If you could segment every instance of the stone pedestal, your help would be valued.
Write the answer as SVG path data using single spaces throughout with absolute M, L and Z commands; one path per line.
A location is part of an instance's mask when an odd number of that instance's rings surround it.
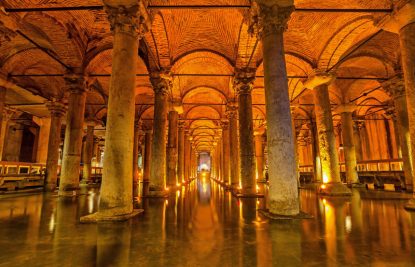
M 153 196 L 165 196 L 166 192 L 166 140 L 166 126 L 167 104 L 167 94 L 172 83 L 171 78 L 168 73 L 161 72 L 157 73 L 152 73 L 151 80 L 155 94 L 153 129 L 152 151 L 151 156 L 150 181 L 150 189 L 149 194 Z
M 245 195 L 256 195 L 255 163 L 253 133 L 252 97 L 251 92 L 253 88 L 253 82 L 255 78 L 255 70 L 249 69 L 245 70 L 238 70 L 233 83 L 238 95 L 239 132 L 240 154 L 240 160 L 241 164 L 240 167 L 241 193 Z
M 283 34 L 293 8 L 292 6 L 274 6 L 258 5 L 258 16 L 254 18 L 254 25 L 253 30 L 257 29 L 259 38 L 261 38 L 263 47 L 265 93 L 267 128 L 267 150 L 269 181 L 269 209 L 270 213 L 286 216 L 295 216 L 299 214 L 298 185 L 296 169 L 296 159 L 289 99 L 286 68 L 283 40 Z
M 352 112 L 356 109 L 355 105 L 348 104 L 344 104 L 337 107 L 336 110 L 341 116 L 341 124 L 343 143 L 344 154 L 346 170 L 346 180 L 348 184 L 355 184 L 359 183 L 359 180 L 357 170 L 357 163 L 355 146 L 353 132 L 353 123 Z
M 230 163 L 230 177 L 231 181 L 230 185 L 233 191 L 234 190 L 238 189 L 240 183 L 239 176 L 239 153 L 238 149 L 239 145 L 238 143 L 237 112 L 237 107 L 235 103 L 232 103 L 227 106 L 227 111 L 226 111 L 229 122 L 229 139 L 230 153 L 230 157 L 232 160 Z
M 86 96 L 86 87 L 83 75 L 72 74 L 68 74 L 65 79 L 70 92 L 66 122 L 66 126 L 64 146 L 60 178 L 59 189 L 59 196 L 72 196 L 76 195 L 79 188 L 81 152 L 82 148 L 83 127 Z
M 47 106 L 50 112 L 51 116 L 51 120 L 49 138 L 48 142 L 46 168 L 45 184 L 44 191 L 53 191 L 57 188 L 58 162 L 60 157 L 59 152 L 59 148 L 61 140 L 61 132 L 62 118 L 66 111 L 66 107 L 62 103 L 58 102 L 47 102 Z
M 168 133 L 167 156 L 167 175 L 166 184 L 168 188 L 172 188 L 176 186 L 178 182 L 177 179 L 177 174 L 178 152 L 177 148 L 178 142 L 177 138 L 178 134 L 178 112 L 174 110 L 169 112 L 168 117 L 169 124 Z
M 351 191 L 341 182 L 338 155 L 336 148 L 335 138 L 329 94 L 328 85 L 334 78 L 332 75 L 317 71 L 315 75 L 311 76 L 309 80 L 305 84 L 306 88 L 313 89 L 314 102 L 315 106 L 315 112 L 319 143 L 319 151 L 322 169 L 322 174 L 323 184 L 320 188 L 319 193 L 325 195 L 351 195 Z
M 89 216 L 82 217 L 80 221 L 109 221 L 121 219 L 127 219 L 138 213 L 133 210 L 132 182 L 134 133 L 135 107 L 135 98 L 136 64 L 138 60 L 138 49 L 139 39 L 147 29 L 148 16 L 142 2 L 140 0 L 137 5 L 132 6 L 128 8 L 118 6 L 114 7 L 106 6 L 106 10 L 108 14 L 114 36 L 113 47 L 111 84 L 110 82 L 105 142 L 104 164 L 99 207 L 98 212 Z
M 230 153 L 230 141 L 229 122 L 226 120 L 222 120 L 221 124 L 222 128 L 222 150 L 223 154 L 222 161 L 222 166 L 223 172 L 222 181 L 227 184 L 231 184 L 230 175 L 230 160 L 231 162 Z

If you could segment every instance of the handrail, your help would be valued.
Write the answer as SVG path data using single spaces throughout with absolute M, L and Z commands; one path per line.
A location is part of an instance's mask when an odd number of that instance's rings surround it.
M 403 171 L 403 160 L 401 159 L 382 159 L 380 160 L 369 160 L 361 161 L 357 162 L 357 171 L 360 172 L 371 172 L 376 171 L 374 172 L 387 171 L 391 172 L 396 171 Z M 300 172 L 313 172 L 314 170 L 314 166 L 312 165 L 300 165 L 299 168 Z M 341 172 L 345 172 L 345 162 L 340 162 L 339 165 Z

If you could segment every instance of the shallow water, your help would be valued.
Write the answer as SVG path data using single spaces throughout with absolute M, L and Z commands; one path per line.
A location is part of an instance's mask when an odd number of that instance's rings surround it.
M 320 198 L 311 190 L 300 190 L 302 210 L 315 217 L 307 220 L 269 222 L 256 211 L 265 206 L 264 199 L 236 199 L 211 180 L 205 179 L 194 182 L 180 191 L 173 192 L 169 199 L 151 199 L 141 200 L 145 213 L 127 222 L 90 225 L 79 224 L 79 217 L 96 211 L 99 191 L 90 189 L 87 194 L 74 199 L 60 199 L 55 196 L 42 194 L 4 198 L 0 199 L 0 266 L 193 266 L 382 266 L 415 266 L 415 233 L 414 229 L 415 215 L 402 209 L 408 195 L 391 193 L 371 193 L 355 190 L 352 197 L 347 199 Z

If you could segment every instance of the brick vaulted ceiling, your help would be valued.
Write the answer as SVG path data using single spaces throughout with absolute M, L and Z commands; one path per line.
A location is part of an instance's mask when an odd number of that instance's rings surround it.
M 235 93 L 232 87 L 232 77 L 235 68 L 252 67 L 258 69 L 253 94 L 254 118 L 262 122 L 265 116 L 263 83 L 262 48 L 255 36 L 250 36 L 247 31 L 247 17 L 250 0 L 150 0 L 149 5 L 153 26 L 140 43 L 139 59 L 137 73 L 142 75 L 137 77 L 137 113 L 150 122 L 152 115 L 153 94 L 147 74 L 160 68 L 171 68 L 174 75 L 171 99 L 180 99 L 184 104 L 183 119 L 195 129 L 207 129 L 205 133 L 212 135 L 225 115 L 225 103 L 235 100 Z M 62 76 L 29 76 L 35 74 L 64 74 L 68 67 L 82 67 L 89 76 L 88 83 L 91 89 L 88 93 L 86 116 L 105 117 L 111 67 L 112 36 L 106 14 L 101 7 L 103 3 L 99 0 L 3 0 L 1 4 L 7 13 L 0 11 L 1 20 L 7 19 L 17 24 L 19 34 L 10 41 L 2 42 L 0 46 L 0 72 L 8 76 L 19 86 L 46 99 L 65 97 Z M 363 77 L 372 79 L 338 79 L 331 88 L 332 103 L 347 102 L 380 85 L 379 80 L 394 76 L 399 64 L 399 45 L 397 35 L 379 30 L 373 22 L 387 15 L 392 6 L 391 0 L 296 0 L 295 5 L 298 10 L 292 14 L 285 36 L 285 46 L 290 93 L 294 106 L 311 103 L 311 94 L 303 88 L 304 79 L 315 68 L 334 71 L 341 77 Z M 26 8 L 81 7 L 97 7 L 89 9 L 27 12 L 16 10 Z M 160 8 L 160 6 L 174 6 L 179 5 L 194 6 L 231 5 L 233 8 Z M 364 97 L 379 98 L 382 103 L 388 101 L 379 89 Z M 7 99 L 9 104 L 22 102 L 15 96 Z M 328 12 L 321 9 L 346 9 L 348 12 Z M 25 110 L 38 115 L 46 115 L 44 110 Z M 203 143 L 201 149 L 207 149 L 214 137 L 211 141 Z M 305 116 L 303 111 L 294 116 Z M 312 114 L 306 105 L 306 114 Z M 31 74 L 24 77 L 12 75 Z M 320 9 L 317 13 L 309 9 Z M 204 74 L 188 76 L 183 74 Z M 255 123 L 259 128 L 262 123 Z

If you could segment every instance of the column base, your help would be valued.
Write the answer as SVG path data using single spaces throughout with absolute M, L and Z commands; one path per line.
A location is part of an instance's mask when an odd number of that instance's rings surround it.
M 44 191 L 47 192 L 55 192 L 57 188 L 58 187 L 54 184 L 46 184 L 44 187 Z
M 340 183 L 330 183 L 322 184 L 318 189 L 318 194 L 322 195 L 331 196 L 351 196 L 352 194 L 351 190 L 346 186 L 343 184 L 339 182 Z
M 295 215 L 285 215 L 275 214 L 268 211 L 270 210 L 259 210 L 260 213 L 267 218 L 271 219 L 272 220 L 286 220 L 311 219 L 314 217 L 304 212 L 300 211 L 300 213 Z
M 110 215 L 103 214 L 99 212 L 84 216 L 80 218 L 80 223 L 88 223 L 109 222 L 116 222 L 125 221 L 140 214 L 145 211 L 142 209 L 134 209 L 131 213 L 127 214 L 117 215 L 112 216 Z
M 147 195 L 144 195 L 143 198 L 168 198 L 169 196 L 169 191 L 157 191 L 149 190 Z
M 347 187 L 354 188 L 365 188 L 366 186 L 365 184 L 361 183 L 352 183 L 347 185 L 349 186 Z
M 411 199 L 405 204 L 404 209 L 411 212 L 415 212 L 415 199 L 413 198 Z

